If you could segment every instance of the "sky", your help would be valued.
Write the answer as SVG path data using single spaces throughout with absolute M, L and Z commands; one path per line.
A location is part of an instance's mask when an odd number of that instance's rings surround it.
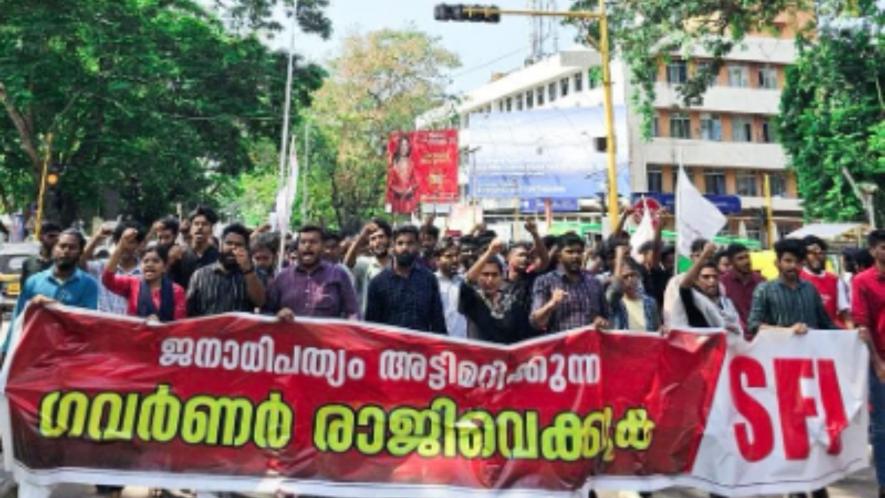
M 295 42 L 296 52 L 307 56 L 311 62 L 322 63 L 336 55 L 342 36 L 355 31 L 364 32 L 385 28 L 400 29 L 412 27 L 439 38 L 443 47 L 455 53 L 461 58 L 462 67 L 451 72 L 450 92 L 459 93 L 477 87 L 488 81 L 493 72 L 506 72 L 520 67 L 530 53 L 531 41 L 531 24 L 527 17 L 504 17 L 499 24 L 438 22 L 433 19 L 433 8 L 440 0 L 331 0 L 327 13 L 333 24 L 333 33 L 328 41 L 324 41 L 318 36 L 297 32 Z M 558 30 L 560 51 L 574 46 L 574 29 L 559 26 Z M 502 8 L 521 9 L 527 6 L 527 0 L 502 0 L 494 4 Z M 273 41 L 268 42 L 273 48 L 287 48 L 291 32 L 277 34 Z M 285 25 L 289 22 L 281 12 L 276 18 Z M 570 2 L 559 0 L 559 9 L 565 9 Z

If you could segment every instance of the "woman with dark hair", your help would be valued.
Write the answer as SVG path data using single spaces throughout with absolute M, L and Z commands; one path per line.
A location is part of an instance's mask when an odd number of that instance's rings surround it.
M 127 248 L 131 249 L 139 244 L 136 231 L 128 228 L 117 245 L 102 275 L 102 282 L 108 290 L 128 299 L 128 314 L 166 322 L 186 318 L 186 298 L 184 289 L 167 277 L 168 246 L 154 245 L 146 249 L 141 259 L 141 276 L 120 275 L 108 270 L 115 268 L 121 256 Z
M 409 213 L 414 212 L 417 206 L 417 195 L 418 183 L 411 157 L 412 147 L 407 134 L 401 134 L 396 142 L 396 147 L 391 153 L 390 166 L 388 172 L 389 177 L 388 186 L 388 201 L 391 205 L 392 211 L 396 213 Z

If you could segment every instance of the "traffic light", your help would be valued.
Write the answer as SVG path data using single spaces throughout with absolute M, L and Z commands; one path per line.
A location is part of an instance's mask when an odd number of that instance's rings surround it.
M 46 179 L 45 180 L 47 188 L 54 189 L 58 186 L 62 169 L 62 166 L 57 164 L 51 164 L 47 169 Z
M 437 21 L 448 21 L 465 22 L 463 21 L 477 22 L 496 23 L 500 22 L 500 10 L 497 6 L 491 5 L 437 4 L 434 9 L 434 16 Z

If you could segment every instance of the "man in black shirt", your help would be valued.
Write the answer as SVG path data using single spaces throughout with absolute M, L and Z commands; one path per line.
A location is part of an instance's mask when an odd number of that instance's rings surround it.
M 516 299 L 517 293 L 504 291 L 503 280 L 504 265 L 499 253 L 505 248 L 501 240 L 495 239 L 466 275 L 466 281 L 461 284 L 459 299 L 459 310 L 468 320 L 468 337 L 504 344 L 517 343 L 521 338 L 521 324 L 517 321 L 522 312 Z
M 434 274 L 420 265 L 416 265 L 419 251 L 419 233 L 416 227 L 409 225 L 397 228 L 393 234 L 393 254 L 395 263 L 393 268 L 386 268 L 369 283 L 365 317 L 366 321 L 387 324 L 427 332 L 446 334 L 447 332 L 438 282 Z
M 189 218 L 191 241 L 190 245 L 181 254 L 180 250 L 170 251 L 170 275 L 174 281 L 184 288 L 188 288 L 191 276 L 199 269 L 214 263 L 219 260 L 219 251 L 211 242 L 214 224 L 219 220 L 217 215 L 211 208 L 200 206 L 190 213 Z

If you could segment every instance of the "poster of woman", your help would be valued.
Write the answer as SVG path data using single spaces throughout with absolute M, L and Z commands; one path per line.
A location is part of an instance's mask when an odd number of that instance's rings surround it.
M 408 133 L 393 134 L 389 144 L 388 179 L 387 200 L 393 213 L 411 213 L 416 210 L 418 202 L 418 192 L 419 186 L 413 158 L 414 149 Z

